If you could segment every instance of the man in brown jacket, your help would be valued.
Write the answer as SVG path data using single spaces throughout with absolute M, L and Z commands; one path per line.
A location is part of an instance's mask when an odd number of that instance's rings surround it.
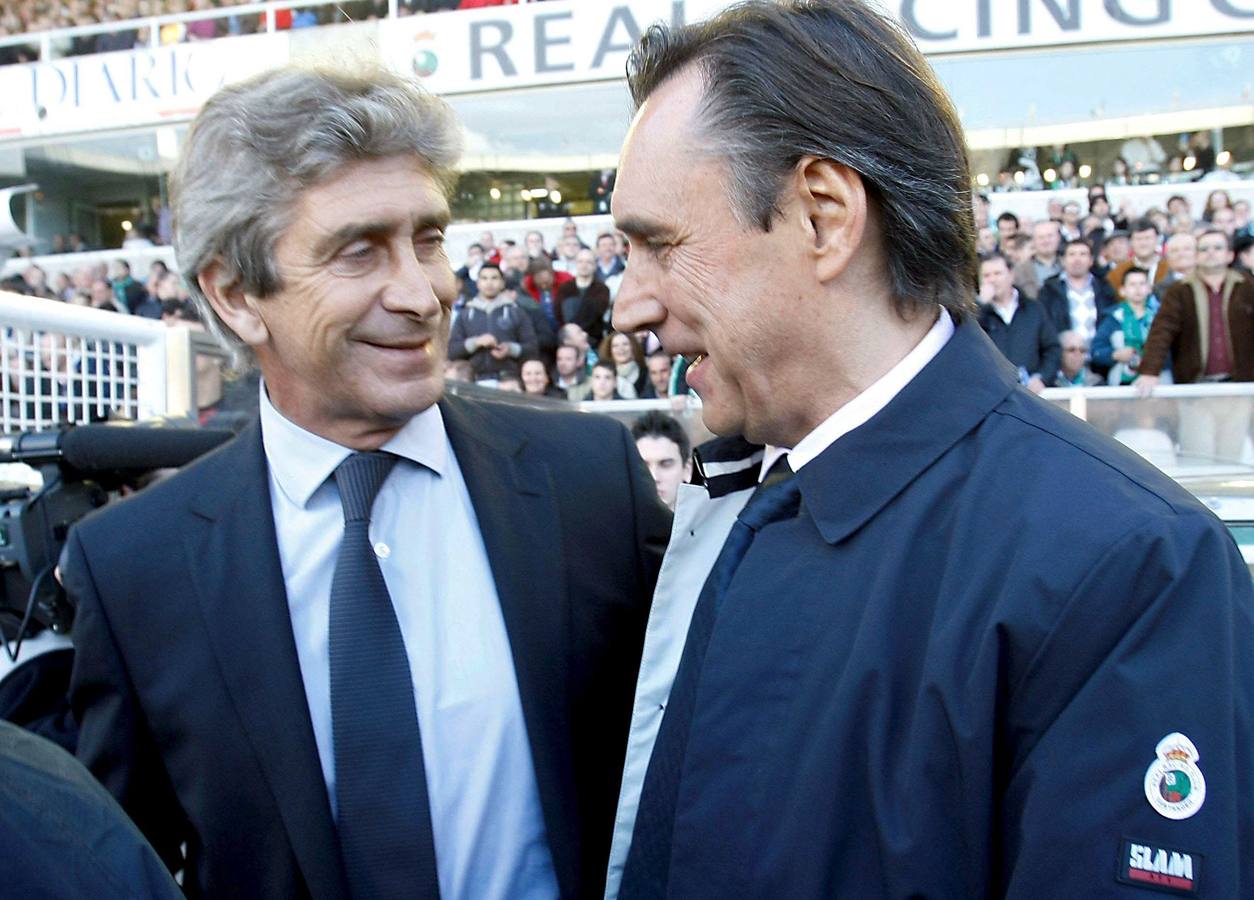
M 1171 285 L 1165 292 L 1144 347 L 1138 377 L 1133 386 L 1145 397 L 1158 385 L 1167 355 L 1171 355 L 1173 380 L 1178 383 L 1254 381 L 1254 284 L 1230 268 L 1233 258 L 1229 236 L 1219 230 L 1207 230 L 1198 240 L 1197 264 L 1193 275 Z M 1181 404 L 1180 441 L 1182 450 L 1216 459 L 1239 460 L 1249 427 L 1251 407 L 1249 398 L 1225 397 L 1210 401 L 1189 401 Z

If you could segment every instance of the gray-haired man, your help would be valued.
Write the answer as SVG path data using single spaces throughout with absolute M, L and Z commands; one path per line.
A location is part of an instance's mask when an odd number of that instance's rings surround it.
M 442 238 L 450 214 L 443 189 L 456 156 L 457 127 L 447 106 L 394 75 L 281 70 L 224 90 L 208 103 L 192 128 L 175 180 L 176 254 L 204 314 L 242 352 L 255 358 L 263 377 L 260 424 L 178 476 L 77 526 L 70 540 L 64 580 L 79 605 L 72 701 L 81 722 L 80 755 L 173 866 L 185 844 L 185 886 L 192 895 L 256 897 L 587 897 L 600 889 L 644 618 L 668 521 L 625 430 L 612 422 L 441 398 L 454 283 Z M 115 536 L 140 531 L 168 536 L 154 552 L 137 556 Z M 619 523 L 603 541 L 585 540 L 607 517 Z

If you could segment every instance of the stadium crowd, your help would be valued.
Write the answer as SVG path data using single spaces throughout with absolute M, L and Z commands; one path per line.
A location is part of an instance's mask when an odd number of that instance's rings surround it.
M 1232 202 L 1226 190 L 1213 190 L 1199 211 L 1184 196 L 1172 196 L 1164 208 L 1112 210 L 1103 185 L 1092 186 L 1085 203 L 1051 200 L 1039 221 L 1007 211 L 990 220 L 988 195 L 976 194 L 974 201 L 980 274 L 978 320 L 1030 388 L 1081 386 L 1139 384 L 1146 390 L 1162 382 L 1254 380 L 1254 338 L 1235 314 L 1230 328 L 1222 310 L 1254 308 L 1254 238 L 1248 201 Z M 521 244 L 484 231 L 459 262 L 447 378 L 558 400 L 675 399 L 678 404 L 687 393 L 685 358 L 668 354 L 652 333 L 625 334 L 610 325 L 615 300 L 630 249 L 621 233 L 580 234 L 578 223 L 568 218 L 555 248 L 549 248 L 539 230 L 528 232 Z M 5 290 L 157 319 L 193 321 L 198 317 L 180 277 L 158 260 L 137 277 L 124 260 L 82 266 L 51 278 L 35 263 L 2 285 Z M 1181 324 L 1181 312 L 1197 291 L 1214 309 L 1206 331 L 1215 351 L 1199 354 L 1207 361 L 1200 372 L 1186 364 L 1183 378 L 1177 359 L 1196 352 L 1196 325 Z M 151 222 L 131 238 L 133 246 L 161 244 L 162 210 L 156 202 Z M 84 249 L 76 235 L 53 244 L 64 253 Z M 1154 329 L 1164 307 L 1172 313 Z
M 0 5 L 0 38 L 84 26 L 210 11 L 250 5 L 256 0 L 121 0 L 107 3 L 102 0 L 23 0 Z M 340 3 L 276 10 L 275 28 L 281 30 L 379 18 L 388 15 L 387 0 L 346 0 Z M 203 20 L 171 21 L 160 25 L 157 41 L 163 45 L 265 31 L 265 14 L 247 13 L 207 17 Z M 54 49 L 55 56 L 73 56 L 146 47 L 153 42 L 149 27 L 136 21 L 135 27 L 65 38 Z M 435 12 L 515 4 L 519 0 L 399 0 L 397 12 L 402 16 Z M 0 65 L 34 61 L 39 56 L 37 47 L 26 45 L 0 47 Z

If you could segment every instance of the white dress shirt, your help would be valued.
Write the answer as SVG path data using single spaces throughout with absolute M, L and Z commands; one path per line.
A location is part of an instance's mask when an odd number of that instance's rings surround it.
M 705 581 L 738 515 L 753 492 L 747 489 L 712 500 L 702 486 L 680 485 L 670 542 L 661 568 L 646 631 L 608 867 L 606 900 L 617 898 L 633 832 L 645 775 L 672 685 L 681 658 L 691 618 Z M 955 332 L 951 317 L 942 310 L 930 331 L 901 361 L 855 398 L 845 404 L 789 450 L 776 447 L 768 448 L 760 463 L 759 481 L 779 457 L 786 454 L 792 470 L 797 472 L 843 436 L 863 424 L 885 407 L 940 351 Z
M 494 898 L 554 898 L 558 893 L 507 633 L 475 512 L 447 435 L 439 408 L 434 406 L 411 419 L 382 449 L 401 457 L 383 484 L 372 508 L 370 535 L 397 617 L 409 659 L 422 741 L 441 896 L 447 900 Z M 341 502 L 331 473 L 351 451 L 300 428 L 274 409 L 262 385 L 260 407 L 263 443 L 269 467 L 272 508 L 296 647 L 319 756 L 333 812 L 335 808 L 335 770 L 332 737 L 328 646 L 330 586 L 343 529 Z

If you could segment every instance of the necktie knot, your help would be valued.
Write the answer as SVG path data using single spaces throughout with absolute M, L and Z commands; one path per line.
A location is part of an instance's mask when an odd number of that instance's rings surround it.
M 395 455 L 381 451 L 355 452 L 343 460 L 333 473 L 340 495 L 345 522 L 369 520 L 373 503 L 385 479 L 398 460 Z
M 739 515 L 739 521 L 755 532 L 769 524 L 796 515 L 800 504 L 800 493 L 799 486 L 786 458 L 782 457 L 771 469 L 764 480 L 754 492 Z

